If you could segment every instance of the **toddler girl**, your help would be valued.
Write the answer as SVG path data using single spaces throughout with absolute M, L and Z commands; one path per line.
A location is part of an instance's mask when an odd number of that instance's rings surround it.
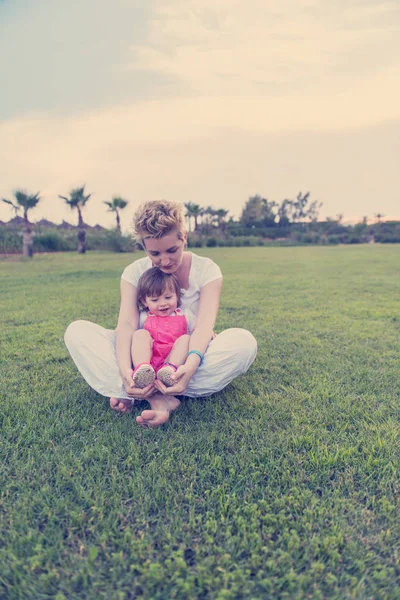
M 152 383 L 157 378 L 168 387 L 173 385 L 174 381 L 171 377 L 180 365 L 185 363 L 188 353 L 190 336 L 195 326 L 195 317 L 190 310 L 182 311 L 179 307 L 181 303 L 181 291 L 176 277 L 172 274 L 168 274 L 155 267 L 144 272 L 139 279 L 137 296 L 140 310 L 139 327 L 132 335 L 131 355 L 134 368 L 132 378 L 135 387 L 143 388 Z

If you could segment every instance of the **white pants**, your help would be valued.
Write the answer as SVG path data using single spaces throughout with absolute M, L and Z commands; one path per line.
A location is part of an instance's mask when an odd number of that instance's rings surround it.
M 106 329 L 92 322 L 80 320 L 69 324 L 65 334 L 65 343 L 78 369 L 88 384 L 98 393 L 107 397 L 129 398 L 124 389 L 117 364 L 115 346 L 115 331 Z M 246 372 L 256 357 L 257 349 L 257 342 L 249 331 L 237 328 L 232 328 L 222 332 L 209 344 L 202 364 L 194 374 L 184 395 L 190 397 L 208 396 L 221 390 L 231 382 L 236 377 Z

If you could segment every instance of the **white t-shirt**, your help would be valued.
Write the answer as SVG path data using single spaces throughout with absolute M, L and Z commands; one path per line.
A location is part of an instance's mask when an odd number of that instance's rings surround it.
M 197 316 L 200 294 L 200 290 L 207 284 L 223 277 L 220 268 L 209 257 L 201 257 L 191 252 L 192 258 L 189 276 L 189 289 L 181 289 L 181 306 L 182 310 L 188 309 Z M 147 256 L 135 261 L 126 267 L 122 274 L 121 278 L 137 288 L 140 276 L 147 270 L 153 266 L 151 259 Z
M 169 316 L 185 316 L 187 323 L 187 332 L 190 336 L 193 332 L 196 324 L 196 320 L 195 316 L 190 309 L 184 309 L 178 308 L 174 313 L 174 314 Z M 149 314 L 147 310 L 140 310 L 139 317 L 139 328 L 142 329 L 147 318 L 149 318 Z

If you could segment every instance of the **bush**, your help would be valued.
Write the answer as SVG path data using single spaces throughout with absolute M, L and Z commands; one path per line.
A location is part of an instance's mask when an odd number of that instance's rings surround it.
M 10 231 L 2 227 L 0 229 L 0 254 L 17 253 L 22 253 L 22 236 L 20 232 L 15 231 Z
M 340 239 L 338 235 L 334 235 L 330 234 L 332 235 L 328 235 L 327 240 L 328 244 L 335 245 L 336 245 L 340 243 Z
M 116 252 L 134 252 L 136 244 L 132 237 L 119 234 L 119 232 L 115 230 L 108 230 L 99 232 L 87 231 L 87 250 L 102 250 Z
M 316 245 L 320 244 L 321 238 L 321 237 L 318 233 L 310 232 L 309 233 L 305 233 L 302 237 L 302 239 L 303 243 Z
M 56 232 L 49 232 L 34 236 L 33 244 L 34 252 L 47 252 L 66 251 L 70 251 L 75 249 L 70 242 L 58 233 Z
M 218 242 L 217 238 L 213 237 L 211 237 L 206 240 L 206 246 L 209 247 L 214 247 L 218 246 Z
M 361 235 L 360 235 L 356 233 L 353 233 L 346 236 L 345 241 L 345 243 L 352 244 L 357 244 L 362 243 L 363 240 Z
M 188 248 L 199 248 L 204 246 L 204 241 L 201 236 L 190 234 L 188 236 Z
M 132 237 L 128 236 L 121 235 L 117 230 L 113 230 L 111 231 L 107 231 L 105 237 L 106 245 L 108 249 L 114 252 L 133 252 L 135 249 L 135 241 Z
M 375 241 L 379 241 L 381 243 L 400 243 L 400 234 L 397 234 L 397 236 L 394 232 L 393 234 L 389 234 L 383 235 L 377 240 Z
M 385 222 L 377 223 L 371 226 L 369 231 L 371 235 L 373 235 L 375 241 L 382 243 L 400 243 L 400 221 L 393 221 L 391 222 Z

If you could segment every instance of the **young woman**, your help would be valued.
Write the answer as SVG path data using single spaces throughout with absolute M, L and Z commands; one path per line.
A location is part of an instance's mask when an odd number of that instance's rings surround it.
M 91 387 L 104 396 L 110 396 L 110 405 L 113 410 L 130 413 L 133 399 L 148 400 L 152 410 L 145 410 L 136 419 L 141 426 L 157 427 L 168 420 L 170 412 L 179 407 L 180 401 L 174 396 L 183 394 L 193 398 L 210 395 L 221 390 L 236 377 L 246 372 L 256 357 L 257 342 L 249 331 L 238 328 L 227 329 L 211 340 L 217 315 L 222 284 L 222 275 L 218 266 L 210 259 L 185 250 L 187 235 L 184 223 L 183 206 L 169 201 L 150 201 L 141 206 L 135 214 L 134 221 L 135 234 L 145 249 L 146 257 L 135 261 L 124 270 L 121 279 L 121 301 L 117 327 L 115 331 L 107 330 L 89 321 L 76 321 L 69 326 L 65 335 L 65 343 L 80 372 Z M 179 367 L 173 377 L 175 384 L 168 388 L 157 380 L 143 388 L 135 387 L 131 377 L 132 371 L 131 346 L 133 333 L 138 329 L 137 287 L 140 276 L 154 266 L 166 273 L 175 274 L 181 289 L 182 309 L 189 309 L 196 315 L 196 326 L 190 337 L 188 354 L 185 363 Z

